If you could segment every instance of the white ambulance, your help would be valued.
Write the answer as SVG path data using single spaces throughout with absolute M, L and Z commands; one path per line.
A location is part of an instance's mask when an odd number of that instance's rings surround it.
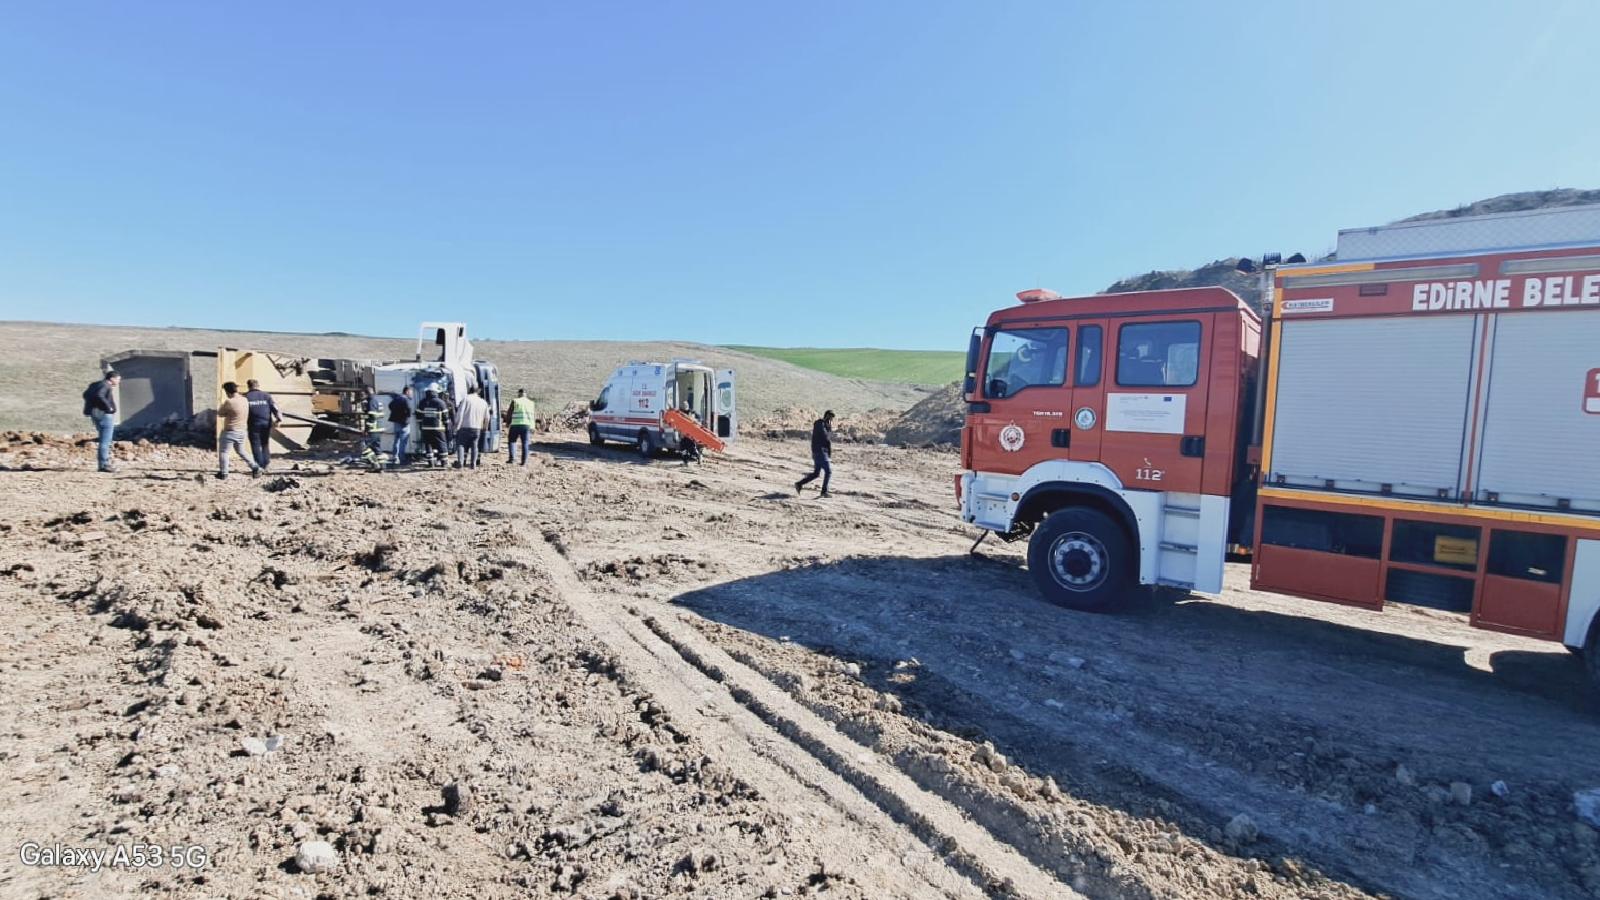
M 642 456 L 651 457 L 661 450 L 681 451 L 689 449 L 690 440 L 662 418 L 672 409 L 685 413 L 726 443 L 734 438 L 737 428 L 734 370 L 715 370 L 696 360 L 676 359 L 669 362 L 630 362 L 614 370 L 596 400 L 590 402 L 591 418 L 587 434 L 592 445 L 612 441 L 636 445 Z

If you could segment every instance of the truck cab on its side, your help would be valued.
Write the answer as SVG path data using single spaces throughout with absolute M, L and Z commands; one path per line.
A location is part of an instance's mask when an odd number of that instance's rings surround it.
M 1038 289 L 1017 294 L 1021 304 L 995 311 L 969 344 L 965 398 L 968 404 L 957 487 L 963 521 L 1011 540 L 1029 538 L 1028 566 L 1045 597 L 1076 609 L 1105 609 L 1133 584 L 1159 584 L 1210 592 L 1220 591 L 1225 550 L 1246 517 L 1233 509 L 1247 509 L 1254 478 L 1245 452 L 1261 341 L 1261 320 L 1241 299 L 1219 287 L 1068 298 Z

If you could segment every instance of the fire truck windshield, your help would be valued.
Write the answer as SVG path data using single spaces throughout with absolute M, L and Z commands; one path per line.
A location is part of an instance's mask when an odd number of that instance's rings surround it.
M 1058 386 L 1064 384 L 1068 349 L 1068 331 L 1063 328 L 1036 328 L 996 331 L 991 339 L 985 370 L 985 396 L 996 399 L 1012 396 L 1025 388 L 1039 386 Z

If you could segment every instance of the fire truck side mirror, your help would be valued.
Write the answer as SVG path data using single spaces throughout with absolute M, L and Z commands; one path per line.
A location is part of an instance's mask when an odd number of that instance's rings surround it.
M 982 331 L 975 328 L 969 339 L 969 345 L 966 358 L 963 393 L 970 395 L 975 389 L 977 385 L 977 371 L 982 342 Z

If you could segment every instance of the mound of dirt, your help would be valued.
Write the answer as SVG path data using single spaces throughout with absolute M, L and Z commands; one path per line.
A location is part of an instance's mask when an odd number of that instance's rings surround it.
M 87 452 L 90 464 L 98 439 L 92 434 L 56 434 L 26 431 L 0 431 L 0 470 L 12 469 L 23 470 L 80 466 Z M 161 454 L 148 438 L 141 437 L 125 440 L 120 433 L 113 444 L 112 456 L 115 462 L 125 462 Z
M 585 430 L 590 420 L 590 411 L 586 402 L 582 401 L 573 401 L 566 404 L 546 421 L 545 431 L 581 431 Z
M 815 420 L 820 417 L 822 410 L 800 407 L 783 407 L 770 414 L 752 420 L 742 428 L 748 433 L 772 439 L 809 439 Z M 833 436 L 836 441 L 844 443 L 881 443 L 885 438 L 885 432 L 899 417 L 897 410 L 878 408 L 859 413 L 838 412 L 834 423 Z
M 966 411 L 960 382 L 952 382 L 919 402 L 897 418 L 884 434 L 884 441 L 891 444 L 914 446 L 958 445 Z

